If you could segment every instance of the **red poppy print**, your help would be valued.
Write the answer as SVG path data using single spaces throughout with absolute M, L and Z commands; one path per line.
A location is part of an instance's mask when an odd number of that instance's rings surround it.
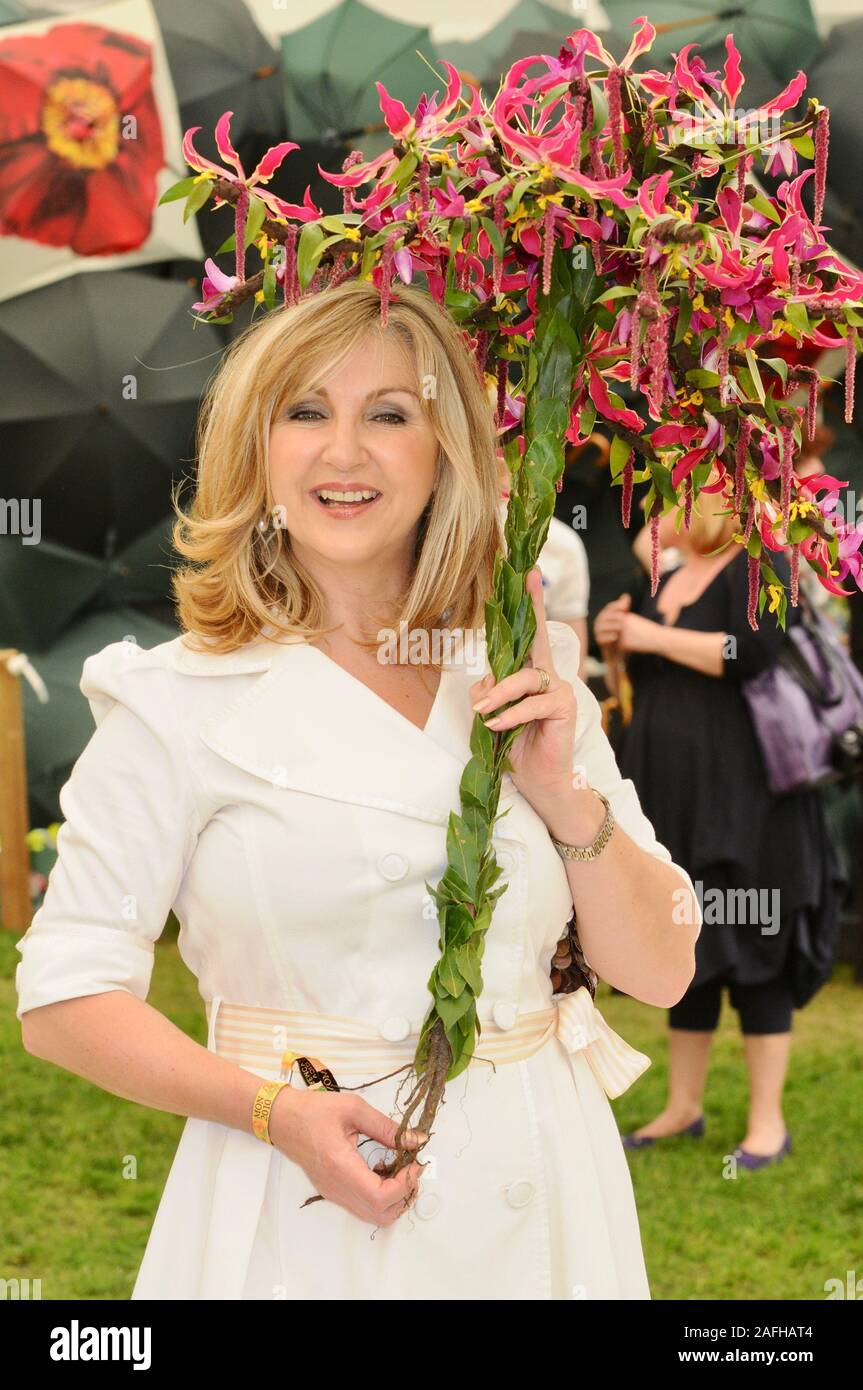
M 58 24 L 44 33 L 0 38 L 0 232 L 51 246 L 67 246 L 81 256 L 122 254 L 139 248 L 151 234 L 157 175 L 164 162 L 162 131 L 152 85 L 152 47 L 141 39 L 94 24 Z

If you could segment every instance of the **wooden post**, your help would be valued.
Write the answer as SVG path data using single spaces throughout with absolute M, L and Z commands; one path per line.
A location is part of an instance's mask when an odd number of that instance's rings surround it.
M 30 864 L 26 837 L 29 829 L 23 712 L 19 678 L 9 672 L 6 661 L 16 653 L 14 649 L 0 649 L 0 927 L 18 932 L 26 930 L 31 922 L 32 910 L 29 886 Z

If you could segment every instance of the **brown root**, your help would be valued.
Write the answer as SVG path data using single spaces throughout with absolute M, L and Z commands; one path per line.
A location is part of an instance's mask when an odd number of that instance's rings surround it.
M 452 1056 L 442 1020 L 437 1018 L 430 1034 L 426 1065 L 407 1099 L 394 1141 L 395 1157 L 388 1162 L 376 1165 L 374 1171 L 386 1178 L 394 1177 L 416 1159 L 428 1140 L 419 1145 L 405 1145 L 404 1138 L 408 1129 L 412 1128 L 431 1136 L 431 1131 L 444 1090 Z M 422 1107 L 417 1120 L 412 1119 L 421 1105 Z

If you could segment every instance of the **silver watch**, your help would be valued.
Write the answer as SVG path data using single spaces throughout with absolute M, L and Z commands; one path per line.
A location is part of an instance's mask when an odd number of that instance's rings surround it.
M 561 857 L 568 860 L 583 861 L 589 861 L 598 857 L 610 838 L 614 828 L 615 820 L 608 799 L 595 788 L 590 788 L 600 799 L 604 804 L 606 811 L 605 819 L 597 835 L 591 844 L 586 846 L 575 846 L 561 842 L 551 836 L 553 845 Z

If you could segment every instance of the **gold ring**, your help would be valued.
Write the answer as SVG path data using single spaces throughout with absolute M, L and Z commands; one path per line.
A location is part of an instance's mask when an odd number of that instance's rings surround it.
M 550 674 L 543 668 L 535 667 L 533 668 L 540 676 L 541 684 L 538 693 L 543 693 L 548 689 L 550 682 Z

